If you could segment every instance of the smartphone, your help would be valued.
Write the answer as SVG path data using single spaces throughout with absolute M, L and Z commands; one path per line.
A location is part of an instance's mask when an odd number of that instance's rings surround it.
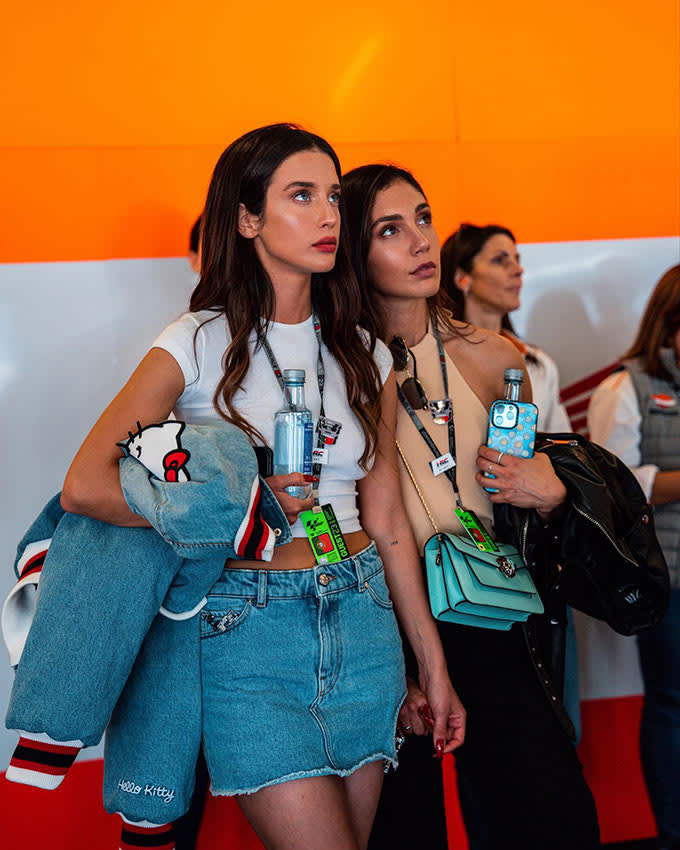
M 270 478 L 273 474 L 273 450 L 268 446 L 253 446 L 256 455 L 259 475 L 263 478 Z
M 490 409 L 487 438 L 487 446 L 502 453 L 527 458 L 533 457 L 534 451 L 534 446 L 537 427 L 538 408 L 534 403 L 504 398 L 493 402 Z M 492 493 L 499 491 L 491 488 L 483 488 Z M 490 473 L 484 473 L 487 478 L 495 478 Z

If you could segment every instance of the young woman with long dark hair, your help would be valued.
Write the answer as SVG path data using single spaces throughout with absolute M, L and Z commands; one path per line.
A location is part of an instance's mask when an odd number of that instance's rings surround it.
M 501 336 L 453 319 L 439 291 L 440 265 L 439 244 L 427 198 L 412 174 L 394 166 L 375 164 L 354 169 L 343 177 L 344 210 L 350 230 L 353 260 L 364 298 L 363 324 L 392 346 L 398 383 L 404 394 L 416 395 L 413 412 L 443 455 L 453 453 L 461 503 L 492 530 L 493 504 L 505 502 L 536 511 L 546 522 L 558 515 L 567 493 L 547 457 L 539 452 L 530 459 L 503 456 L 485 446 L 489 405 L 503 393 L 505 368 L 523 368 L 520 351 Z M 497 850 L 501 847 L 534 850 L 600 847 L 595 807 L 570 738 L 571 727 L 550 677 L 550 664 L 538 653 L 550 628 L 550 616 L 534 617 L 535 639 L 519 623 L 506 632 L 437 621 L 452 679 L 468 712 L 466 741 L 456 752 L 461 804 L 472 849 Z M 441 770 L 431 758 L 432 744 L 425 738 L 413 738 L 428 731 L 421 717 L 427 696 L 410 680 L 408 697 L 400 713 L 400 726 L 407 734 L 403 762 L 385 784 L 370 845 L 371 850 L 412 847 L 447 848 Z M 444 475 L 433 475 L 432 454 L 403 403 L 398 406 L 396 435 L 401 455 L 400 475 L 406 508 L 420 554 L 436 523 L 440 530 L 464 536 L 451 481 Z M 455 446 L 452 450 L 447 420 L 436 413 L 446 405 L 447 383 L 455 430 Z M 538 588 L 553 568 L 541 563 L 531 566 Z M 494 474 L 494 494 L 486 493 L 484 473 Z
M 202 217 L 201 272 L 188 312 L 165 329 L 86 439 L 66 478 L 62 499 L 65 508 L 120 525 L 136 526 L 145 524 L 125 503 L 118 478 L 118 441 L 137 425 L 165 420 L 172 411 L 189 423 L 228 421 L 238 426 L 257 444 L 272 444 L 274 415 L 282 400 L 277 371 L 288 367 L 307 370 L 307 402 L 317 422 L 322 411 L 342 427 L 314 486 L 319 503 L 332 505 L 350 557 L 326 567 L 317 565 L 299 516 L 316 502 L 292 497 L 285 488 L 307 484 L 301 473 L 270 476 L 267 481 L 292 526 L 293 542 L 277 547 L 272 562 L 231 560 L 209 596 L 202 623 L 203 741 L 213 794 L 234 795 L 265 845 L 278 850 L 317 848 L 356 850 L 365 847 L 381 787 L 384 761 L 395 762 L 395 723 L 405 690 L 402 655 L 392 600 L 417 657 L 420 683 L 432 709 L 435 741 L 440 755 L 461 743 L 465 715 L 450 683 L 437 631 L 427 605 L 415 547 L 401 500 L 393 436 L 396 411 L 396 389 L 388 349 L 358 327 L 362 303 L 341 222 L 340 167 L 334 151 L 323 139 L 287 123 L 248 132 L 225 150 L 215 168 Z

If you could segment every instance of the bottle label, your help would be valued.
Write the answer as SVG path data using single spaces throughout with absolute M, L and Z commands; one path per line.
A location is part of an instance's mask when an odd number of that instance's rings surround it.
M 306 475 L 311 475 L 313 471 L 313 448 L 314 430 L 312 421 L 304 422 L 303 447 L 303 464 L 302 473 Z

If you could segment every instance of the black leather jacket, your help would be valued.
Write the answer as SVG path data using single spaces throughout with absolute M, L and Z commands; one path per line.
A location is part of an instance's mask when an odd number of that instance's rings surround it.
M 623 635 L 633 634 L 658 622 L 668 604 L 669 583 L 667 567 L 655 535 L 652 510 L 632 473 L 618 458 L 603 448 L 576 434 L 538 434 L 535 448 L 548 454 L 556 473 L 567 488 L 567 498 L 558 516 L 546 526 L 534 511 L 503 504 L 494 505 L 494 524 L 497 537 L 518 547 L 531 571 L 545 607 L 544 615 L 531 617 L 522 628 L 535 669 L 548 698 L 566 731 L 573 736 L 573 727 L 561 702 L 564 664 L 565 603 L 603 620 Z

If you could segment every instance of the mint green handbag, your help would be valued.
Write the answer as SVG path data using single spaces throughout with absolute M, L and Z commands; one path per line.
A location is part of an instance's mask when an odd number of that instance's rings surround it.
M 515 547 L 497 542 L 498 552 L 481 552 L 472 541 L 461 536 L 437 532 L 426 542 L 424 552 L 430 606 L 434 617 L 443 621 L 491 629 L 509 630 L 514 622 L 525 622 L 532 613 L 542 614 L 544 608 L 531 576 Z
M 544 607 L 531 576 L 517 549 L 513 545 L 496 542 L 497 552 L 482 551 L 468 538 L 439 531 L 433 517 L 401 448 L 397 442 L 398 451 L 435 532 L 425 543 L 424 553 L 428 591 L 431 611 L 436 619 L 457 624 L 508 631 L 515 622 L 525 622 L 532 613 L 543 614 Z

